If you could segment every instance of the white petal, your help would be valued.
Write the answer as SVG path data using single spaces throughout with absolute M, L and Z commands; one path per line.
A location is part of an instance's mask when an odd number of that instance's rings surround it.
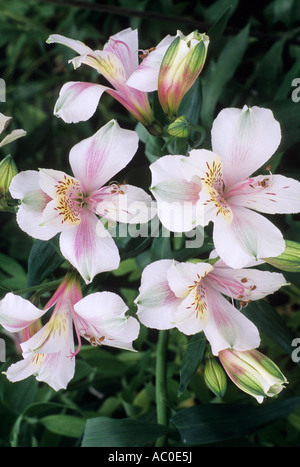
M 87 284 L 91 282 L 97 273 L 113 270 L 118 268 L 120 260 L 118 249 L 114 241 L 101 222 L 97 219 L 96 215 L 88 211 L 83 210 L 81 223 L 79 225 L 62 232 L 60 236 L 60 248 L 63 255 L 79 272 Z
M 46 42 L 49 44 L 54 43 L 56 43 L 64 45 L 74 50 L 80 55 L 86 54 L 92 52 L 92 49 L 91 49 L 83 43 L 80 41 L 68 38 L 64 36 L 57 34 L 52 34 L 54 35 L 50 35 Z
M 180 302 L 169 287 L 167 280 L 167 272 L 174 262 L 171 260 L 160 260 L 148 265 L 143 271 L 141 279 L 141 284 L 139 290 L 139 294 L 135 302 L 137 304 L 138 310 L 137 315 L 142 324 L 148 327 L 158 329 L 169 329 L 175 327 L 174 320 L 174 315 Z
M 101 96 L 109 87 L 91 83 L 79 82 L 69 82 L 64 84 L 60 91 L 59 96 L 54 109 L 54 114 L 58 117 L 62 118 L 63 121 L 67 123 L 76 123 L 89 120 L 94 114 L 97 108 Z
M 230 200 L 227 195 L 227 198 L 230 203 L 253 209 L 264 213 L 275 214 L 296 213 L 300 212 L 300 182 L 294 179 L 282 176 L 283 175 L 268 175 L 266 176 L 260 175 L 249 180 L 249 184 L 245 185 L 239 191 L 239 183 L 237 187 L 232 186 L 229 192 Z
M 173 40 L 174 40 L 175 36 L 168 35 L 156 46 L 155 50 L 148 53 L 136 70 L 132 73 L 127 82 L 127 85 L 144 92 L 150 92 L 154 91 L 158 89 L 158 77 L 161 63 L 165 53 Z
M 207 286 L 207 290 L 209 309 L 209 318 L 206 326 L 204 330 L 205 334 L 211 345 L 212 351 L 214 355 L 218 355 L 218 352 L 227 348 L 233 348 L 239 350 L 249 350 L 258 347 L 260 344 L 260 338 L 259 333 L 255 325 L 232 305 L 220 294 L 214 291 Z
M 139 331 L 139 323 L 135 318 L 131 317 L 127 318 L 126 314 L 128 307 L 120 296 L 111 292 L 96 292 L 85 297 L 74 305 L 74 309 L 78 317 L 76 318 L 78 330 L 83 337 L 101 339 L 101 344 L 126 349 L 132 349 L 132 342 L 138 337 Z
M 209 282 L 210 286 L 227 296 L 244 301 L 251 301 L 260 299 L 278 290 L 287 283 L 283 275 L 279 273 L 258 270 L 256 269 L 234 269 L 226 267 L 214 267 L 214 269 L 207 279 Z
M 167 278 L 169 285 L 171 289 L 178 298 L 184 298 L 188 295 L 190 288 L 194 283 L 199 282 L 208 274 L 213 270 L 213 266 L 207 263 L 193 263 L 188 262 L 184 263 L 173 263 L 168 270 L 167 274 Z
M 182 156 L 164 156 L 151 165 L 152 181 L 151 190 L 158 203 L 158 215 L 162 223 L 168 230 L 176 232 L 185 232 L 190 231 L 200 223 L 203 217 L 204 213 L 202 205 L 198 204 L 201 187 L 201 182 L 200 178 L 191 166 L 185 161 L 189 158 Z
M 272 112 L 268 109 L 256 107 L 249 108 L 245 106 L 243 109 L 230 108 L 224 109 L 219 113 L 213 124 L 212 131 L 212 145 L 213 151 L 220 155 L 223 161 L 225 185 L 231 185 L 240 180 L 248 177 L 264 164 L 275 152 L 280 144 L 281 136 L 280 124 L 275 120 Z
M 8 135 L 0 142 L 0 147 L 1 147 L 16 140 L 17 139 L 26 135 L 27 134 L 25 130 L 21 129 L 18 129 L 14 130 Z
M 12 119 L 12 117 L 6 116 L 4 114 L 0 113 L 0 134 L 7 128 L 10 123 Z
M 234 268 L 240 268 L 245 267 L 254 259 L 260 259 L 268 257 L 272 257 L 280 255 L 285 250 L 285 243 L 282 235 L 278 228 L 274 226 L 271 222 L 261 215 L 242 207 L 235 206 L 231 206 L 233 211 L 233 221 L 229 224 L 220 217 L 214 222 L 213 238 L 214 244 L 218 254 L 227 265 Z
M 126 185 L 117 186 L 114 191 L 114 185 L 105 188 L 103 192 L 103 199 L 97 204 L 96 213 L 110 220 L 125 223 L 139 224 L 148 222 L 155 215 L 156 211 L 151 198 L 143 189 L 126 184 Z
M 70 152 L 70 163 L 75 177 L 81 181 L 85 189 L 90 192 L 96 190 L 102 186 L 130 162 L 137 150 L 139 141 L 137 133 L 130 130 L 122 129 L 115 120 L 111 120 L 92 136 L 80 142 L 73 147 Z
M 34 306 L 30 301 L 12 293 L 8 293 L 0 302 L 0 323 L 7 331 L 12 332 L 18 332 L 22 330 L 31 324 L 42 316 L 45 312 L 45 310 L 41 310 Z

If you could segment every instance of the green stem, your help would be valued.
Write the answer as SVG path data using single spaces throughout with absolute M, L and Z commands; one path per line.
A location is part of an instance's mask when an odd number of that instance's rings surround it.
M 27 293 L 35 292 L 38 290 L 40 290 L 44 292 L 51 290 L 58 286 L 61 282 L 61 279 L 57 280 L 55 280 L 47 283 L 43 283 L 38 285 L 27 288 L 21 289 L 12 292 L 15 294 L 19 295 Z
M 169 332 L 167 331 L 159 331 L 158 338 L 157 346 L 156 369 L 156 397 L 157 419 L 158 424 L 160 424 L 164 426 L 168 426 L 167 398 L 167 360 L 166 356 L 167 352 Z M 166 440 L 166 435 L 165 435 L 157 439 L 156 443 L 156 447 L 161 447 L 165 446 Z

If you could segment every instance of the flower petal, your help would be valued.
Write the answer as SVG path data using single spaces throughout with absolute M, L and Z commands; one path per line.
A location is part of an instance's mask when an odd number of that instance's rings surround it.
M 114 241 L 102 224 L 93 213 L 83 210 L 81 216 L 81 222 L 79 225 L 62 232 L 60 236 L 60 248 L 63 255 L 79 272 L 87 284 L 91 282 L 96 274 L 101 272 L 113 270 L 118 268 L 120 259 L 118 249 Z
M 102 186 L 129 163 L 138 149 L 138 137 L 137 133 L 131 130 L 122 129 L 115 120 L 111 120 L 92 136 L 80 142 L 73 147 L 70 152 L 70 163 L 75 177 L 81 181 L 85 190 L 91 192 L 98 189 Z
M 229 347 L 239 350 L 248 350 L 256 348 L 260 345 L 260 338 L 259 333 L 255 325 L 232 305 L 221 294 L 216 292 L 207 285 L 206 284 L 208 297 L 209 315 L 207 324 L 204 330 L 206 336 L 210 343 L 213 355 L 218 355 L 218 352 Z
M 278 290 L 287 283 L 283 275 L 279 273 L 258 270 L 256 269 L 234 269 L 222 267 L 214 267 L 214 269 L 207 279 L 211 287 L 220 292 L 234 299 L 238 299 L 242 301 L 258 300 Z
M 64 45 L 74 50 L 80 55 L 86 54 L 92 52 L 92 49 L 91 49 L 83 43 L 80 41 L 68 38 L 64 36 L 57 34 L 52 34 L 54 35 L 50 35 L 46 42 L 46 43 L 50 44 L 52 43 L 56 43 Z
M 127 76 L 130 76 L 133 72 L 138 66 L 138 29 L 132 30 L 131 28 L 127 28 L 114 35 L 110 37 L 108 42 L 105 45 L 103 49 L 105 52 L 109 52 L 114 55 L 118 57 L 120 61 L 123 65 L 126 71 Z
M 156 211 L 152 203 L 152 199 L 143 189 L 126 184 L 120 185 L 113 184 L 100 190 L 99 191 L 97 197 L 102 198 L 97 204 L 96 213 L 107 219 L 123 223 L 130 223 L 135 224 L 146 223 L 155 215 Z
M 138 308 L 137 315 L 141 323 L 148 327 L 158 329 L 170 329 L 175 327 L 174 320 L 174 315 L 180 302 L 169 287 L 167 279 L 167 272 L 174 262 L 171 260 L 160 260 L 148 265 L 143 271 L 141 279 L 141 284 L 139 290 L 139 294 L 135 302 Z
M 221 156 L 223 163 L 223 171 L 225 185 L 231 185 L 240 180 L 248 177 L 264 164 L 275 152 L 280 144 L 281 136 L 280 126 L 269 109 L 260 108 L 255 106 L 251 108 L 245 107 L 242 109 L 230 108 L 224 109 L 220 112 L 214 121 L 211 134 L 213 151 Z
M 174 262 L 170 267 L 167 272 L 167 277 L 168 283 L 171 289 L 178 298 L 185 298 L 188 294 L 191 288 L 195 283 L 199 283 L 203 278 L 213 270 L 213 266 L 207 263 L 192 263 L 188 262 L 184 263 L 180 263 Z
M 275 214 L 296 213 L 300 212 L 300 181 L 280 175 L 269 175 L 265 176 L 261 175 L 256 177 L 251 177 L 248 183 L 244 183 L 233 185 L 230 189 L 226 197 L 230 203 L 253 209 L 264 213 Z
M 7 331 L 12 332 L 18 332 L 24 329 L 30 325 L 42 316 L 45 312 L 45 310 L 41 310 L 36 307 L 29 301 L 19 296 L 12 293 L 8 293 L 0 302 L 0 323 Z
M 272 257 L 280 255 L 285 250 L 285 243 L 282 235 L 278 228 L 274 226 L 271 222 L 264 217 L 248 209 L 237 206 L 231 206 L 233 213 L 233 221 L 229 224 L 221 217 L 216 220 L 214 224 L 213 237 L 214 244 L 218 254 L 227 265 L 233 268 L 241 268 L 247 266 L 253 259 L 260 259 L 268 257 Z
M 54 109 L 54 114 L 58 117 L 62 118 L 63 121 L 67 123 L 76 123 L 89 120 L 92 117 L 96 110 L 100 99 L 103 93 L 109 89 L 108 87 L 92 83 L 82 82 L 68 82 L 63 85 L 60 91 L 59 96 Z
M 149 166 L 152 174 L 152 183 L 151 190 L 158 203 L 158 215 L 163 225 L 170 231 L 179 232 L 190 231 L 200 223 L 204 213 L 202 205 L 198 204 L 200 191 L 202 186 L 200 178 L 191 166 L 187 162 L 188 158 L 181 156 L 164 156 Z
M 134 88 L 144 92 L 152 92 L 158 89 L 158 77 L 161 63 L 165 53 L 169 46 L 176 36 L 172 36 L 168 35 L 157 45 L 155 49 L 147 54 L 141 63 L 131 75 L 127 81 L 127 85 Z
M 131 350 L 133 350 L 132 343 L 138 336 L 139 332 L 139 323 L 135 318 L 126 316 L 126 312 L 128 311 L 128 307 L 120 296 L 111 292 L 96 292 L 85 297 L 74 305 L 74 309 L 77 316 L 73 317 L 76 321 L 78 330 L 81 335 L 95 344 L 100 343 L 104 345 Z

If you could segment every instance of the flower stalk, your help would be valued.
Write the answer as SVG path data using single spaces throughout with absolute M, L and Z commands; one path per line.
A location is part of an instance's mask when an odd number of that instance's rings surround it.
M 168 424 L 167 395 L 167 352 L 168 346 L 169 332 L 164 330 L 160 330 L 158 334 L 157 350 L 156 357 L 156 397 L 157 419 L 158 424 L 165 426 L 169 425 Z M 156 443 L 156 447 L 161 447 L 165 446 L 166 440 L 166 434 L 157 439 Z

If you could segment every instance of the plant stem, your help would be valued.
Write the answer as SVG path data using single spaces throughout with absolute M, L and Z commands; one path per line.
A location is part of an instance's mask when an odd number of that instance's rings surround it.
M 169 332 L 160 330 L 158 336 L 157 348 L 156 365 L 156 397 L 157 419 L 158 424 L 166 426 L 168 425 L 167 402 L 167 360 L 166 356 L 167 352 Z M 166 434 L 156 440 L 156 447 L 161 447 L 165 446 L 166 440 Z

